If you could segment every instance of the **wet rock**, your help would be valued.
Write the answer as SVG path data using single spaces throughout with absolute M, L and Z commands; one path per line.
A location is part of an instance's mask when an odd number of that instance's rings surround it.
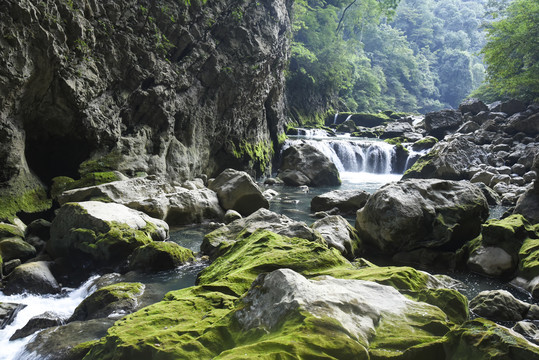
M 129 270 L 157 271 L 173 269 L 188 262 L 194 261 L 195 257 L 194 253 L 190 250 L 182 247 L 174 242 L 166 241 L 168 242 L 152 242 L 136 249 L 131 255 L 129 259 Z
M 4 263 L 3 268 L 3 273 L 4 275 L 8 275 L 17 267 L 22 264 L 21 260 L 19 259 L 14 259 Z
M 9 238 L 0 241 L 0 254 L 5 262 L 15 259 L 19 259 L 23 262 L 35 256 L 37 252 L 35 248 L 31 245 L 25 241 L 17 237 Z
M 143 294 L 145 286 L 140 283 L 124 283 L 126 282 L 109 285 L 101 288 L 97 290 L 81 302 L 74 311 L 73 315 L 69 318 L 68 322 L 88 320 L 109 317 L 121 317 L 135 310 L 139 303 L 139 299 Z
M 401 251 L 407 251 L 422 247 L 433 248 L 441 247 L 457 249 L 467 241 L 476 237 L 481 232 L 481 224 L 488 216 L 488 204 L 480 189 L 467 181 L 421 180 L 411 179 L 385 185 L 370 197 L 365 206 L 357 213 L 356 226 L 362 240 L 373 246 L 376 250 L 388 254 L 394 254 Z
M 236 220 L 211 232 L 204 237 L 201 247 L 201 251 L 214 259 L 222 254 L 237 241 L 250 235 L 258 229 L 265 229 L 284 236 L 304 238 L 310 241 L 323 241 L 317 233 L 308 227 L 305 223 L 292 220 L 286 216 L 277 214 L 266 209 L 260 209 L 247 217 Z
M 522 215 L 532 223 L 539 223 L 539 192 L 533 189 L 529 189 L 522 195 L 518 199 L 513 213 Z
M 283 162 L 279 172 L 278 177 L 284 181 L 286 185 L 298 186 L 302 185 L 315 186 L 335 186 L 341 184 L 339 173 L 334 163 L 325 155 L 312 145 L 302 143 L 293 145 L 286 149 L 282 154 Z
M 515 326 L 511 329 L 518 333 L 522 335 L 531 342 L 535 343 L 535 344 L 539 345 L 539 328 L 535 322 L 524 321 L 520 321 L 515 324 Z
M 47 243 L 46 251 L 54 258 L 64 257 L 79 269 L 91 264 L 112 266 L 124 263 L 135 248 L 152 242 L 166 239 L 168 235 L 168 226 L 164 221 L 150 217 L 144 213 L 131 209 L 119 204 L 90 201 L 78 203 L 69 203 L 61 207 L 52 224 L 51 231 L 51 238 Z
M 33 340 L 25 346 L 25 351 L 22 357 L 32 357 L 38 354 L 52 360 L 67 360 L 82 359 L 90 349 L 91 342 L 95 341 L 106 335 L 107 329 L 111 327 L 115 320 L 111 319 L 103 318 L 85 321 L 77 321 L 61 326 L 49 328 L 39 332 Z
M 3 290 L 6 295 L 25 293 L 42 294 L 55 294 L 60 292 L 60 286 L 49 269 L 50 263 L 43 261 L 37 261 L 39 262 L 34 262 L 23 264 L 14 269 L 12 273 L 4 279 L 5 286 Z
M 27 305 L 21 304 L 0 302 L 0 330 L 2 330 L 13 321 L 19 311 L 23 309 Z
M 341 216 L 337 215 L 328 216 L 321 219 L 312 224 L 311 228 L 319 233 L 325 240 L 329 247 L 337 249 L 345 257 L 349 259 L 353 259 L 359 255 L 362 250 L 361 242 L 356 231 L 348 222 L 348 221 Z
M 228 224 L 234 221 L 242 218 L 241 214 L 238 212 L 234 210 L 229 210 L 225 213 L 224 220 L 226 224 Z
M 0 223 L 0 239 L 16 237 L 24 238 L 24 233 L 18 226 L 11 224 L 4 223 Z
M 478 183 L 480 182 L 488 186 L 491 182 L 493 178 L 497 174 L 483 170 L 474 174 L 470 180 L 473 183 Z
M 26 337 L 31 335 L 37 331 L 52 327 L 60 326 L 65 323 L 65 319 L 60 318 L 59 316 L 51 312 L 46 312 L 42 314 L 34 317 L 30 319 L 24 327 L 16 330 L 14 334 L 11 336 L 10 341 L 12 341 Z
M 341 213 L 344 214 L 354 213 L 364 206 L 370 196 L 370 194 L 362 190 L 336 190 L 316 196 L 311 200 L 311 211 L 315 212 L 322 211 L 328 211 L 334 208 L 338 208 Z
M 458 129 L 459 126 L 462 125 L 462 116 L 460 112 L 455 110 L 442 110 L 440 111 L 432 112 L 425 114 L 425 123 L 426 129 L 429 135 L 433 136 L 439 139 L 443 139 L 445 135 Z
M 520 321 L 524 319 L 531 305 L 516 299 L 510 292 L 503 290 L 492 290 L 490 291 L 483 291 L 471 300 L 469 305 L 471 311 L 478 315 L 494 321 Z

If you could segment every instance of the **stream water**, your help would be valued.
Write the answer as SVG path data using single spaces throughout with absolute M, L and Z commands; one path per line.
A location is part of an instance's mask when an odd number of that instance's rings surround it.
M 402 175 L 393 173 L 395 147 L 380 141 L 364 140 L 352 140 L 348 138 L 327 138 L 323 132 L 314 132 L 289 140 L 284 147 L 299 141 L 307 141 L 321 150 L 337 164 L 343 184 L 339 187 L 301 188 L 278 185 L 270 187 L 279 194 L 270 201 L 270 210 L 287 216 L 293 219 L 310 224 L 316 220 L 311 216 L 310 203 L 314 196 L 337 189 L 361 189 L 372 193 L 384 184 L 399 180 Z M 34 336 L 14 341 L 8 341 L 14 332 L 25 325 L 30 318 L 50 310 L 64 318 L 69 317 L 79 303 L 96 289 L 96 277 L 94 276 L 77 289 L 63 289 L 62 295 L 52 296 L 18 295 L 7 296 L 0 292 L 0 302 L 25 304 L 27 306 L 19 312 L 13 323 L 0 332 L 0 360 L 11 360 L 23 357 L 23 348 Z M 158 301 L 169 291 L 183 288 L 194 285 L 196 276 L 208 263 L 200 262 L 168 271 L 160 272 L 156 274 L 143 274 L 132 272 L 123 275 L 115 274 L 109 276 L 114 282 L 125 281 L 142 282 L 147 287 L 141 305 L 150 304 Z M 213 229 L 207 224 L 191 226 L 171 230 L 171 240 L 198 253 L 203 236 Z M 472 275 L 463 275 L 459 277 L 467 283 L 466 296 L 473 297 L 483 289 L 507 287 L 504 283 Z M 532 301 L 527 295 L 523 293 L 519 297 L 524 300 Z M 352 217 L 347 219 L 353 224 L 355 219 Z

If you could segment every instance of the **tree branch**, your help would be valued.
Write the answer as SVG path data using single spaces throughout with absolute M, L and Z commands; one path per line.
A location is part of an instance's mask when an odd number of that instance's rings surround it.
M 339 32 L 340 29 L 345 16 L 348 9 L 358 1 L 356 0 L 352 1 L 344 10 L 342 15 L 339 21 L 338 25 L 336 29 L 336 32 Z

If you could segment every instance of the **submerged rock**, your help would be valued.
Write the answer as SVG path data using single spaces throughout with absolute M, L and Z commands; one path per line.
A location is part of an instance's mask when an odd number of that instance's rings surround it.
M 45 312 L 45 313 L 31 318 L 23 328 L 17 329 L 13 335 L 11 336 L 10 341 L 20 339 L 29 336 L 37 331 L 52 327 L 64 325 L 65 319 L 60 318 L 59 316 L 53 313 L 49 312 Z
M 283 180 L 285 184 L 295 186 L 307 185 L 310 186 L 333 186 L 340 185 L 341 182 L 337 168 L 331 160 L 319 150 L 310 144 L 302 143 L 296 144 L 289 147 L 283 152 L 282 157 L 283 161 L 279 172 L 278 177 Z
M 243 216 L 247 216 L 261 208 L 269 208 L 269 201 L 263 195 L 261 190 L 249 175 L 245 172 L 232 169 L 226 169 L 210 184 L 209 188 L 217 193 L 221 206 L 226 210 L 236 210 Z
M 315 196 L 311 201 L 311 211 L 315 212 L 332 210 L 334 208 L 338 208 L 341 213 L 345 214 L 354 213 L 364 206 L 370 196 L 370 194 L 362 190 L 335 190 L 330 192 Z
M 115 265 L 126 261 L 128 256 L 138 247 L 149 243 L 155 240 L 165 240 L 168 236 L 168 226 L 164 221 L 152 218 L 141 212 L 131 209 L 119 204 L 90 201 L 79 203 L 68 203 L 61 208 L 52 224 L 51 231 L 51 238 L 47 244 L 46 250 L 54 258 L 64 257 L 68 259 L 72 264 L 80 268 L 86 266 L 87 262 L 104 265 Z
M 401 251 L 407 251 L 422 247 L 451 249 L 456 250 L 466 242 L 476 237 L 481 232 L 481 225 L 488 216 L 488 204 L 480 189 L 467 181 L 423 180 L 415 180 L 411 179 L 385 185 L 370 197 L 365 206 L 357 213 L 356 226 L 362 240 L 366 242 L 382 253 L 391 254 Z

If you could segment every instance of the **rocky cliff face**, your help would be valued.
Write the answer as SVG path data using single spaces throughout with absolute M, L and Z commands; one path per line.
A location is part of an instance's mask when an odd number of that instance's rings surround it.
M 292 0 L 263 0 L 253 1 L 231 0 L 103 0 L 3 0 L 0 5 L 0 179 L 4 207 L 32 208 L 42 206 L 44 196 L 42 184 L 48 185 L 53 177 L 61 175 L 76 177 L 84 161 L 83 171 L 117 169 L 131 176 L 141 172 L 165 175 L 175 182 L 204 174 L 212 176 L 228 166 L 260 173 L 268 169 L 273 149 L 282 134 L 283 112 L 283 71 L 288 60 L 289 12 Z

